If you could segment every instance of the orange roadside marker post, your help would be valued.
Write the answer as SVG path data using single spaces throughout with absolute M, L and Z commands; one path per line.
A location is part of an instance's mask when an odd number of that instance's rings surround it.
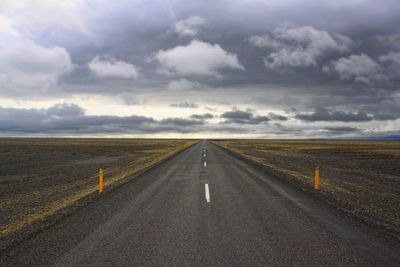
M 315 171 L 315 190 L 318 190 L 319 186 L 319 167 L 317 167 Z
M 187 148 L 187 146 L 188 145 L 184 144 L 184 148 Z
M 99 193 L 103 192 L 103 171 L 104 170 L 100 169 L 99 174 Z

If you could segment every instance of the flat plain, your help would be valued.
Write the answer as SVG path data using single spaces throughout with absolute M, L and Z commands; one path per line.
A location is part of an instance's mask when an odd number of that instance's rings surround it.
M 98 197 L 99 168 L 104 169 L 104 193 L 132 179 L 136 175 L 196 142 L 192 140 L 108 139 L 0 139 L 0 250 L 5 249 L 11 245 L 20 241 L 47 227 L 92 200 Z
M 380 231 L 347 216 L 320 199 L 285 182 L 286 176 L 281 173 L 267 172 L 248 162 L 234 156 L 229 151 L 203 140 L 145 172 L 110 191 L 86 205 L 82 206 L 44 230 L 35 234 L 27 240 L 0 253 L 0 266 L 211 266 L 396 266 L 400 266 L 399 242 L 384 238 Z M 322 183 L 320 192 L 328 191 Z M 110 167 L 104 169 L 106 178 Z M 321 179 L 326 174 L 321 172 Z
M 356 141 L 314 140 L 214 140 L 213 142 L 248 160 L 260 165 L 265 170 L 305 191 L 316 195 L 345 213 L 349 216 L 357 218 L 374 226 L 385 234 L 400 240 L 400 141 Z M 315 168 L 320 168 L 319 191 L 314 190 Z

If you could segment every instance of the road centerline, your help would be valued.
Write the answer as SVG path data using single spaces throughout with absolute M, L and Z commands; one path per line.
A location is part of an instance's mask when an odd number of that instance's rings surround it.
M 205 184 L 205 198 L 207 203 L 211 202 L 210 201 L 209 186 L 208 184 Z

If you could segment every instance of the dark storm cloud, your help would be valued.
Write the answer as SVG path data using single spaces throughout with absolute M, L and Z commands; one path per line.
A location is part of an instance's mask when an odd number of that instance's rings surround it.
M 84 115 L 84 110 L 80 107 L 78 105 L 72 104 L 62 103 L 64 104 L 57 104 L 47 109 L 47 114 L 62 117 L 72 117 L 82 115 Z
M 203 114 L 194 114 L 190 116 L 190 118 L 200 120 L 205 120 L 214 118 L 214 115 L 210 113 L 205 113 Z
M 117 131 L 122 129 L 129 130 L 139 130 L 143 129 L 143 125 L 155 123 L 156 121 L 151 118 L 143 116 L 135 116 L 135 115 L 123 117 L 117 116 L 111 116 L 103 115 L 101 116 L 83 116 L 73 117 L 58 119 L 54 118 L 46 120 L 40 122 L 41 126 L 49 131 L 60 131 L 67 130 L 65 131 L 75 130 L 79 131 L 83 129 L 89 130 L 92 129 L 96 129 L 107 132 L 113 131 Z
M 301 120 L 310 122 L 323 121 L 333 121 L 350 122 L 354 122 L 371 121 L 373 118 L 365 113 L 363 112 L 354 113 L 350 112 L 337 111 L 331 112 L 324 108 L 318 108 L 316 111 L 310 114 L 298 114 L 294 117 Z
M 256 116 L 250 111 L 232 110 L 234 111 L 229 111 L 222 114 L 220 117 L 225 119 L 224 123 L 228 123 L 247 124 L 256 124 L 265 123 L 271 120 L 267 117 L 265 116 Z
M 6 136 L 16 134 L 78 134 L 142 134 L 179 132 L 180 133 L 207 132 L 225 132 L 244 133 L 248 131 L 247 129 L 238 127 L 218 126 L 205 125 L 205 121 L 197 119 L 192 118 L 167 118 L 159 120 L 150 117 L 133 115 L 129 116 L 106 116 L 108 115 L 95 116 L 85 115 L 83 111 L 78 105 L 58 104 L 47 109 L 24 109 L 6 108 L 0 107 L 0 135 Z M 210 114 L 203 114 L 202 119 L 211 118 Z
M 168 118 L 160 121 L 161 126 L 162 125 L 181 126 L 185 127 L 186 126 L 201 125 L 205 124 L 202 122 L 197 120 L 193 120 L 180 118 Z
M 52 121 L 68 121 L 72 117 L 79 117 L 84 114 L 84 110 L 80 107 L 76 105 L 63 103 L 64 104 L 57 104 L 47 109 L 26 109 L 6 108 L 0 107 L 0 131 L 6 132 L 10 131 L 23 132 L 30 131 L 35 132 L 39 132 L 46 129 Z
M 68 114 L 68 116 L 59 116 L 59 111 L 56 116 L 52 110 L 57 109 L 57 105 L 47 109 L 26 109 L 4 108 L 0 108 L 0 131 L 2 134 L 11 133 L 74 133 L 102 133 L 119 132 L 124 133 L 128 131 L 146 132 L 147 127 L 158 123 L 154 119 L 142 116 L 129 116 L 125 117 L 113 116 L 90 116 L 80 113 Z
M 116 101 L 128 105 L 153 105 L 143 100 L 161 100 L 168 89 L 170 108 L 202 108 L 195 104 L 210 105 L 210 113 L 224 112 L 224 105 L 237 106 L 247 105 L 256 111 L 259 107 L 269 116 L 259 116 L 247 111 L 227 111 L 220 116 L 226 121 L 242 127 L 259 125 L 266 127 L 269 120 L 290 124 L 293 118 L 306 122 L 379 122 L 383 124 L 400 118 L 400 27 L 400 6 L 397 0 L 317 1 L 313 0 L 233 1 L 224 0 L 214 1 L 99 1 L 83 1 L 81 13 L 73 17 L 62 16 L 67 23 L 60 23 L 58 13 L 35 20 L 37 16 L 27 17 L 25 25 L 17 22 L 23 15 L 9 19 L 22 38 L 4 42 L 0 31 L 0 95 L 6 99 L 58 99 L 85 96 L 115 97 Z M 62 105 L 49 110 L 2 110 L 2 115 L 15 130 L 26 128 L 47 131 L 53 127 L 61 131 L 64 122 L 66 132 L 99 130 L 110 131 L 156 132 L 160 131 L 193 132 L 209 129 L 217 132 L 226 126 L 221 124 L 215 128 L 194 122 L 212 119 L 196 113 L 189 118 L 171 118 L 160 120 L 148 117 L 86 116 L 79 107 Z M 282 125 L 275 130 L 284 132 L 293 129 Z M 50 10 L 39 10 L 38 14 L 47 14 Z M 237 132 L 246 132 L 239 127 Z M 269 113 L 273 109 L 277 114 Z
M 400 21 L 397 15 L 399 8 L 395 0 L 381 2 L 361 1 L 354 3 L 339 2 L 334 4 L 321 2 L 317 4 L 313 1 L 283 2 L 279 4 L 265 2 L 221 1 L 202 3 L 193 3 L 185 1 L 174 1 L 166 3 L 158 1 L 149 1 L 140 5 L 136 3 L 96 3 L 88 6 L 103 11 L 99 16 L 91 16 L 92 8 L 87 8 L 88 21 L 93 34 L 83 42 L 77 38 L 70 41 L 66 35 L 61 41 L 49 38 L 48 42 L 64 41 L 64 45 L 70 53 L 73 63 L 83 66 L 97 56 L 107 56 L 139 66 L 141 79 L 127 83 L 114 81 L 118 90 L 127 91 L 133 87 L 161 86 L 168 78 L 154 72 L 158 62 L 146 60 L 154 53 L 181 45 L 187 45 L 193 37 L 190 33 L 186 38 L 181 38 L 170 29 L 192 17 L 200 17 L 205 25 L 198 24 L 195 33 L 196 38 L 207 43 L 218 44 L 227 51 L 236 54 L 247 71 L 243 73 L 227 69 L 223 71 L 224 80 L 197 79 L 208 82 L 211 86 L 241 85 L 269 81 L 280 83 L 283 77 L 286 81 L 299 82 L 312 80 L 318 83 L 320 78 L 315 72 L 320 73 L 320 68 L 330 63 L 331 57 L 324 58 L 325 62 L 314 62 L 319 66 L 310 70 L 303 70 L 283 76 L 267 72 L 262 60 L 273 52 L 254 48 L 245 41 L 252 36 L 270 34 L 285 25 L 286 29 L 308 27 L 316 32 L 325 32 L 335 40 L 337 33 L 350 38 L 355 43 L 362 43 L 369 51 L 363 51 L 376 60 L 383 52 L 379 47 L 369 48 L 368 43 L 375 33 L 381 39 L 397 40 L 392 35 L 396 34 L 397 28 L 393 26 Z M 304 55 L 320 55 L 326 47 L 335 48 L 328 40 L 316 35 L 316 41 L 325 42 L 325 46 L 313 45 L 308 50 L 304 48 L 304 43 L 314 36 L 304 31 L 302 36 L 290 39 L 286 36 L 279 36 L 292 44 L 292 51 L 309 52 Z M 65 81 L 71 83 L 78 79 L 79 83 L 86 82 L 79 72 Z M 95 91 L 109 93 L 106 86 L 98 85 Z M 360 54 L 360 46 L 348 54 Z M 293 57 L 286 62 L 295 64 Z M 108 22 L 107 27 L 103 27 L 104 20 Z M 298 12 L 298 10 L 307 10 L 307 12 Z M 339 44 L 344 39 L 339 37 Z M 88 80 L 89 84 L 95 82 Z M 382 42 L 377 42 L 377 46 Z
M 375 103 L 373 102 L 367 104 L 362 107 L 362 111 L 363 110 L 372 114 L 375 120 L 395 120 L 399 118 L 400 118 L 400 98 L 398 97 L 394 97 L 392 98 L 387 98 L 380 100 L 376 99 Z
M 277 114 L 273 113 L 269 113 L 268 116 L 271 120 L 274 120 L 285 121 L 289 119 L 285 116 L 284 116 Z
M 9 133 L 90 133 L 138 133 L 169 132 L 173 131 L 184 132 L 189 132 L 193 130 L 189 127 L 203 125 L 202 121 L 179 118 L 168 118 L 160 120 L 156 120 L 150 117 L 133 115 L 124 117 L 118 116 L 93 116 L 85 115 L 83 111 L 79 106 L 63 104 L 58 104 L 47 109 L 26 109 L 4 108 L 0 107 L 0 130 L 2 134 Z
M 273 125 L 277 128 L 276 132 L 277 134 L 282 133 L 288 133 L 301 134 L 303 131 L 303 129 L 299 128 L 290 127 L 283 125 L 280 123 L 274 123 Z
M 231 120 L 248 120 L 252 117 L 252 113 L 250 112 L 246 112 L 238 110 L 234 110 L 236 111 L 231 111 L 223 113 L 221 116 L 223 118 Z
M 200 2 L 194 3 L 186 1 L 149 1 L 145 3 L 112 1 L 112 3 L 94 1 L 86 5 L 84 12 L 91 34 L 77 36 L 68 31 L 50 35 L 41 34 L 41 44 L 49 46 L 55 43 L 66 48 L 71 57 L 72 63 L 77 64 L 71 74 L 62 76 L 60 88 L 49 90 L 48 95 L 59 90 L 77 93 L 79 92 L 111 94 L 126 92 L 143 88 L 156 88 L 163 89 L 163 85 L 171 79 L 156 72 L 157 62 L 147 60 L 159 51 L 170 49 L 180 45 L 188 45 L 194 37 L 203 42 L 220 45 L 222 49 L 236 55 L 247 71 L 240 71 L 227 69 L 221 70 L 223 79 L 197 78 L 210 86 L 241 86 L 245 88 L 248 84 L 270 81 L 279 84 L 283 82 L 297 84 L 304 82 L 326 83 L 329 79 L 328 74 L 321 73 L 321 67 L 329 64 L 332 58 L 324 56 L 326 48 L 341 52 L 347 46 L 342 44 L 346 38 L 357 44 L 363 44 L 343 56 L 364 52 L 377 62 L 378 57 L 391 51 L 380 49 L 384 40 L 396 41 L 397 27 L 399 8 L 395 0 L 389 0 L 377 2 L 367 1 L 328 3 L 302 0 L 304 1 L 283 1 L 279 4 L 266 2 L 230 1 Z M 310 64 L 305 61 L 296 63 L 295 56 L 307 55 L 302 59 L 306 60 L 308 54 L 315 68 L 297 71 L 283 75 L 269 72 L 264 66 L 263 59 L 271 55 L 273 51 L 253 47 L 246 41 L 252 36 L 264 36 L 269 35 L 283 42 L 282 49 L 289 44 L 292 52 L 300 52 L 286 55 L 282 52 L 277 55 L 285 56 L 287 64 Z M 134 81 L 100 81 L 93 76 L 87 66 L 96 56 L 107 57 L 138 66 L 140 79 Z M 177 25 L 185 25 L 184 30 L 190 34 L 183 38 L 174 31 L 170 31 Z M 197 24 L 195 28 L 190 29 L 189 18 L 196 18 L 202 22 Z M 376 38 L 375 47 L 369 47 L 370 40 Z M 308 31 L 301 31 L 297 29 L 311 29 Z M 364 47 L 369 51 L 360 51 Z M 95 86 L 80 86 L 83 84 Z M 390 49 L 397 48 L 391 45 Z
M 313 113 L 305 114 L 298 114 L 294 117 L 300 120 L 310 122 L 327 121 L 350 122 L 362 122 L 375 120 L 379 121 L 388 120 L 395 120 L 400 118 L 400 112 L 393 110 L 389 112 L 385 113 L 385 111 L 379 111 L 374 114 L 374 112 L 370 115 L 366 113 L 366 111 L 353 112 L 337 111 L 330 111 L 325 108 L 317 108 Z
M 122 93 L 117 95 L 117 96 L 122 102 L 122 104 L 124 104 L 128 106 L 138 105 L 142 105 L 142 104 L 146 103 L 146 99 L 142 97 L 139 97 L 132 93 Z
M 192 102 L 191 102 L 183 101 L 185 102 L 175 103 L 170 104 L 170 107 L 185 108 L 197 108 L 198 106 L 198 105 Z

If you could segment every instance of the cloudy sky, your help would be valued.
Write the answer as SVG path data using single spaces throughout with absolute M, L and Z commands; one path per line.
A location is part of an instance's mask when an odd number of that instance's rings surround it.
M 331 1 L 309 0 L 209 0 L 197 1 L 113 0 L 74 0 L 64 1 L 42 0 L 0 0 L 0 136 L 172 137 L 223 138 L 344 138 L 400 135 L 400 2 L 396 0 L 339 0 Z

